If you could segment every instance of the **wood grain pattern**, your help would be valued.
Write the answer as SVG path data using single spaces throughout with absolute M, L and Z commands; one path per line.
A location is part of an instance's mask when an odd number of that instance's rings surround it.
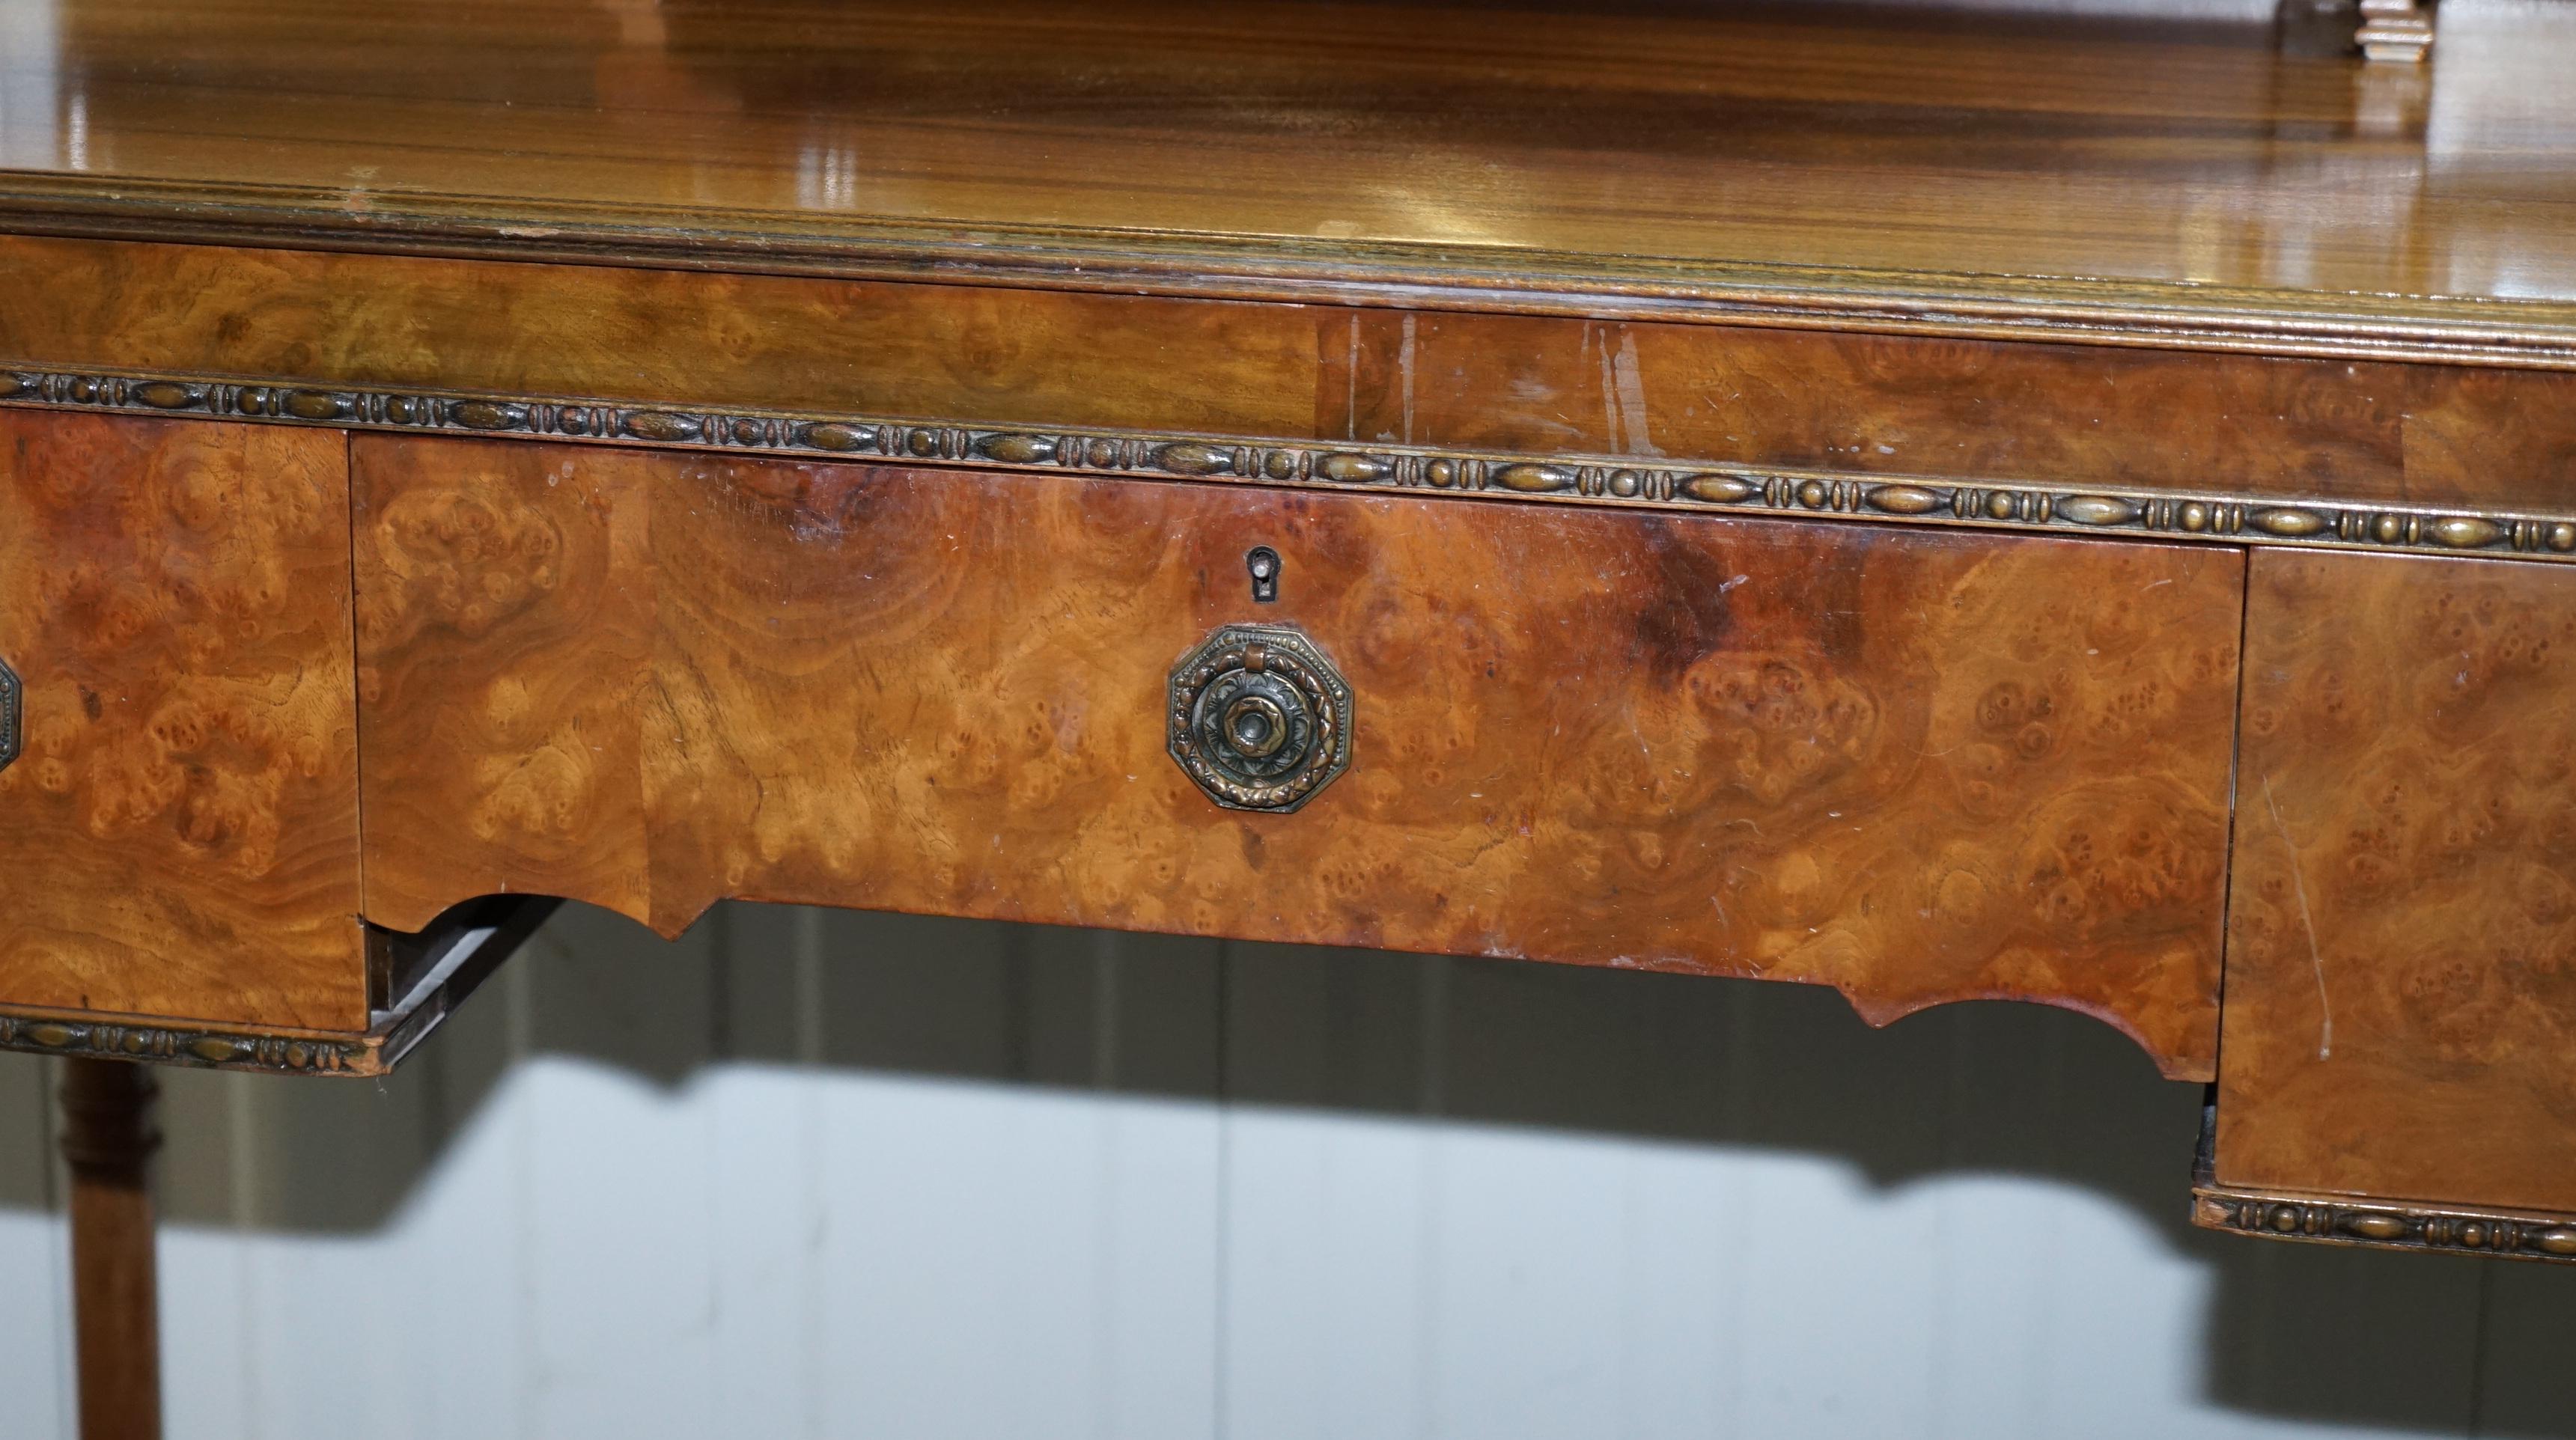
M 24 680 L 25 755 L 0 775 L 0 872 L 11 879 L 0 911 L 0 1003 L 361 1031 L 368 1014 L 358 912 L 355 709 L 350 657 L 345 441 L 334 435 L 230 425 L 0 413 L 0 652 Z
M 561 449 L 431 450 L 360 436 L 352 455 L 367 477 L 353 498 L 362 748 L 462 767 L 447 785 L 390 784 L 382 767 L 367 767 L 368 912 L 409 931 L 463 895 L 510 890 L 575 896 L 636 916 L 649 909 L 645 798 L 637 710 L 646 702 L 653 652 L 654 582 L 640 467 L 583 465 Z M 400 837 L 461 831 L 472 839 L 442 854 L 420 854 Z M 423 874 L 440 876 L 445 900 L 419 893 Z
M 2251 575 L 2216 1177 L 2227 1186 L 2576 1211 L 2576 783 L 2576 687 L 2566 668 L 2576 646 L 2576 577 L 2515 565 L 2257 553 Z
M 1519 304 L 1715 307 L 1779 320 L 1963 330 L 2023 327 L 2098 339 L 2161 330 L 2171 344 L 2528 347 L 2576 355 L 2576 197 L 2563 164 L 2576 116 L 2548 79 L 2576 65 L 2576 26 L 2549 8 L 2455 23 L 2436 65 L 2437 130 L 2422 103 L 2385 105 L 2357 59 L 2278 45 L 2271 25 L 2075 21 L 1953 8 L 1259 3 L 932 6 L 913 1 L 616 7 L 552 0 L 499 9 L 282 0 L 261 5 L 8 0 L 31 19 L 0 65 L 13 94 L 77 90 L 78 107 L 34 108 L 0 195 L 16 226 L 122 226 L 359 246 L 496 249 L 764 268 L 791 265 L 1334 298 L 1420 288 Z
M 1310 423 L 1316 361 L 1315 317 L 1300 308 L 1005 289 L 64 240 L 5 235 L 0 247 L 0 358 L 395 388 L 409 386 L 720 407 L 802 406 L 1052 424 L 1155 422 L 1187 429 L 1295 432 Z
M 1438 443 L 1707 458 L 1874 474 L 1919 474 L 2176 490 L 2209 487 L 2336 500 L 2479 504 L 2567 504 L 2576 437 L 2576 375 L 2045 345 L 1503 316 L 1371 314 L 1349 320 L 1366 345 L 1349 424 L 1357 434 Z
M 403 391 L 412 387 L 545 400 L 588 399 L 696 409 L 782 410 L 988 425 L 1119 428 L 1288 440 L 1352 440 L 1813 468 L 1839 472 L 2342 501 L 2562 510 L 2576 506 L 2576 375 L 1747 328 L 1207 302 L 1163 298 L 0 236 L 0 365 Z
M 369 693 L 432 709 L 399 744 L 368 705 L 369 915 L 400 927 L 506 878 L 514 889 L 567 878 L 550 814 L 617 813 L 636 777 L 594 768 L 548 812 L 513 798 L 529 766 L 555 766 L 564 727 L 625 722 L 594 754 L 640 754 L 646 826 L 617 835 L 612 877 L 584 894 L 675 932 L 720 896 L 1742 974 L 1837 984 L 1879 1022 L 1939 1000 L 2011 995 L 2075 1006 L 2129 1030 L 2172 1075 L 2207 1075 L 2213 1062 L 2218 910 L 2241 557 L 2224 551 L 1814 529 L 1503 507 L 1485 512 L 1398 499 L 814 465 L 513 444 L 360 437 L 354 455 L 362 516 L 445 511 L 468 491 L 496 514 L 488 529 L 555 532 L 557 554 L 608 553 L 642 506 L 651 566 L 596 584 L 575 564 L 471 642 L 389 577 L 400 542 L 382 517 L 359 527 Z M 1163 753 L 1165 674 L 1180 654 L 1227 620 L 1299 624 L 1335 659 L 1358 696 L 1354 767 L 1295 816 L 1238 815 L 1210 805 Z M 599 636 L 602 659 L 579 687 L 540 684 L 568 635 Z M 1281 600 L 1254 608 L 1242 557 L 1256 543 L 1284 557 Z M 640 694 L 627 636 L 648 613 L 653 651 Z M 497 694 L 528 717 L 507 735 L 483 725 Z M 2080 619 L 2046 596 L 2096 599 Z
M 14 1005 L 0 1007 L 0 1050 L 63 1058 L 291 1075 L 373 1078 L 389 1074 L 560 906 L 551 896 L 501 895 L 449 910 L 425 931 L 407 933 L 367 927 L 371 994 L 388 997 L 370 1013 L 371 1026 L 363 1033 L 121 1015 L 93 1010 L 45 1011 Z
M 71 1177 L 70 1217 L 80 1434 L 83 1440 L 160 1440 L 162 1430 L 155 1207 L 149 1166 L 161 1138 L 152 1118 L 159 1087 L 145 1067 L 129 1062 L 83 1057 L 63 1066 L 61 1150 Z

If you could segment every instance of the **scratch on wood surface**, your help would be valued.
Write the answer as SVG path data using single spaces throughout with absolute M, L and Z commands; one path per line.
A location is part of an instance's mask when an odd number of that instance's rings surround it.
M 1614 356 L 1604 347 L 1604 361 L 1609 383 L 1607 389 L 1615 407 L 1612 442 L 1621 454 L 1661 457 L 1664 453 L 1652 442 L 1637 345 L 1635 335 L 1622 326 L 1620 347 Z
M 1349 316 L 1348 360 L 1346 373 L 1348 392 L 1344 413 L 1345 419 L 1345 440 L 1358 440 L 1358 383 L 1360 348 L 1360 322 L 1358 312 L 1354 311 Z
M 1415 444 L 1417 316 L 1409 312 L 1403 316 L 1400 358 L 1403 392 L 1403 411 L 1402 432 L 1404 444 Z
M 2320 1001 L 2321 1023 L 2318 1058 L 2331 1058 L 2332 1020 L 2321 954 L 2296 846 L 2292 840 L 2273 794 L 2270 775 L 2266 773 L 2263 784 L 2266 805 L 2276 829 L 2289 853 L 2290 870 L 2311 957 Z
M 1583 332 L 1585 348 L 1594 353 L 1599 369 L 1599 391 L 1604 421 L 1604 444 L 1615 452 L 1622 450 L 1622 418 L 1615 362 L 1609 346 L 1594 324 L 1587 322 Z

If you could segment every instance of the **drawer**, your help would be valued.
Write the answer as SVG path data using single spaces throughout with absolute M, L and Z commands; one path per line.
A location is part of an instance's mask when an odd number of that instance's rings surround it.
M 333 432 L 11 411 L 0 414 L 0 657 L 17 679 L 23 709 L 19 756 L 0 771 L 0 1006 L 354 1032 L 367 1027 L 370 1001 L 359 912 L 356 728 L 350 640 L 345 439 Z
M 2217 1182 L 2254 1191 L 2392 1197 L 2449 1204 L 2576 1212 L 2576 741 L 2566 721 L 2576 706 L 2576 575 L 2559 566 L 2453 559 L 2258 552 L 2249 585 L 2248 650 L 2215 1158 Z M 2512 1228 L 2485 1226 L 2500 1247 Z
M 1877 1022 L 1944 1000 L 2017 996 L 2080 1008 L 2128 1031 L 2174 1076 L 2212 1074 L 2243 556 L 2231 550 L 1662 515 L 1443 497 L 795 463 L 511 442 L 358 436 L 353 452 L 367 915 L 408 930 L 467 897 L 508 889 L 589 899 L 674 933 L 725 896 L 1832 983 Z M 1173 756 L 1174 667 L 1227 625 L 1293 627 L 1348 691 L 1347 766 L 1285 812 L 1220 806 Z M 1279 557 L 1275 599 L 1257 599 L 1246 556 L 1261 547 Z

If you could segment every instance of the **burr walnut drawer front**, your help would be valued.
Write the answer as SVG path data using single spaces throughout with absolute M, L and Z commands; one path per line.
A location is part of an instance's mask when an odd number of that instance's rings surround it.
M 2576 783 L 2576 671 L 2576 574 L 2562 566 L 2460 559 L 2261 551 L 2250 573 L 2246 676 L 2215 1179 L 2252 1190 L 2576 1211 Z M 2571 1254 L 2576 1230 L 2549 1225 L 2547 1253 Z M 2496 1247 L 2511 1247 L 2516 1227 L 2483 1224 Z M 2474 1249 L 2479 1229 L 2449 1233 Z
M 477 893 L 532 890 L 594 901 L 676 932 L 719 898 L 736 897 L 1795 979 L 1839 985 L 1874 1020 L 1951 998 L 2027 996 L 2087 1010 L 2131 1032 L 2171 1075 L 2211 1074 L 2243 559 L 2237 551 L 1668 515 L 1496 500 L 740 460 L 708 454 L 360 435 L 353 450 L 368 915 L 406 929 Z
M 197 421 L 0 410 L 0 875 L 0 1006 L 283 1028 L 363 1031 L 372 1004 L 359 911 L 358 777 L 350 647 L 346 445 L 338 434 Z M 42 1044 L 69 1043 L 63 1025 L 30 1021 Z

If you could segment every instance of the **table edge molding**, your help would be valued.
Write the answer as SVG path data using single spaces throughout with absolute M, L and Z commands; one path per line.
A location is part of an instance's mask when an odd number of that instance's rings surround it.
M 97 178 L 0 171 L 0 232 L 25 235 L 982 285 L 1195 297 L 1559 315 L 1598 320 L 1650 319 L 2295 356 L 2576 369 L 2576 301 L 2282 289 L 2197 282 L 1606 255 L 1526 247 L 891 218 L 804 219 L 787 212 L 423 193 L 371 194 L 363 207 L 335 189 L 120 177 L 105 191 Z
M 2258 546 L 2576 562 L 2576 512 L 2362 503 L 2313 496 L 1973 482 L 1925 475 L 1867 475 L 1676 458 L 1509 451 L 1235 435 L 972 423 L 778 410 L 702 409 L 561 397 L 343 387 L 291 379 L 31 368 L 0 363 L 0 406 L 283 424 L 317 428 L 716 451 L 750 456 L 1381 492 L 1442 498 L 1569 502 L 1657 512 Z
M 2214 1174 L 2214 1116 L 2205 1117 L 2194 1172 L 2191 1219 L 2194 1227 L 2250 1237 L 2372 1249 L 2484 1256 L 2576 1265 L 2576 1215 L 2486 1206 L 2232 1186 L 2219 1183 Z
M 135 1017 L 113 1017 L 12 1009 L 0 1012 L 0 1050 L 45 1055 L 125 1060 L 201 1068 L 296 1074 L 380 1075 L 391 1069 L 395 1058 L 384 1055 L 386 1035 L 374 1030 L 359 1035 L 200 1024 Z

